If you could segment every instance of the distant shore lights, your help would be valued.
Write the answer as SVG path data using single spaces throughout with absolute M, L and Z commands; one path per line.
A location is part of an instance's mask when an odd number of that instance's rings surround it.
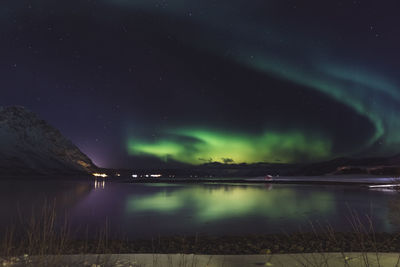
M 162 176 L 162 174 L 143 174 L 145 175 L 132 174 L 132 177 L 135 178 L 140 178 L 144 177 L 149 178 L 149 177 L 154 178 L 158 178 Z
M 93 173 L 92 175 L 96 177 L 104 177 L 102 178 L 108 177 L 108 175 L 104 173 Z

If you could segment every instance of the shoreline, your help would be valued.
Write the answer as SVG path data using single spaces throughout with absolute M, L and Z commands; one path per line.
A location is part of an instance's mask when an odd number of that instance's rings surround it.
M 128 240 L 123 238 L 107 239 L 90 239 L 85 240 L 77 239 L 70 239 L 66 240 L 69 245 L 62 250 L 57 252 L 67 255 L 78 254 L 82 253 L 87 254 L 130 254 L 134 253 L 157 254 L 190 254 L 213 255 L 239 255 L 275 254 L 319 253 L 356 252 L 365 252 L 370 251 L 386 253 L 400 252 L 400 232 L 394 233 L 374 233 L 340 232 L 335 233 L 327 232 L 313 232 L 286 234 L 249 235 L 231 236 L 213 236 L 207 235 L 185 236 L 171 236 L 157 237 L 149 239 Z M 22 247 L 17 253 L 28 254 Z M 4 251 L 1 251 L 0 256 L 3 256 Z M 52 254 L 51 250 L 46 254 Z M 36 254 L 31 251 L 29 254 Z
M 248 184 L 287 184 L 310 185 L 337 185 L 362 186 L 375 185 L 396 184 L 400 184 L 400 177 L 386 177 L 371 175 L 336 175 L 314 176 L 289 176 L 273 177 L 272 180 L 266 180 L 262 177 L 228 177 L 206 178 L 145 178 L 117 177 L 110 176 L 105 178 L 99 177 L 95 177 L 91 175 L 61 175 L 57 176 L 53 175 L 9 175 L 1 176 L 0 174 L 0 181 L 89 181 L 89 182 L 100 179 L 104 179 L 104 181 L 109 182 L 140 184 L 146 183 L 195 184 L 215 183 Z
M 340 252 L 344 251 L 351 252 L 380 251 L 379 252 L 400 252 L 400 232 L 394 233 L 371 233 L 343 232 L 331 233 L 327 232 L 315 233 L 310 232 L 304 233 L 297 232 L 292 234 L 243 235 L 237 236 L 212 236 L 206 235 L 161 237 L 150 239 L 142 239 L 123 242 L 116 240 L 110 240 L 109 243 L 119 248 L 119 253 L 173 253 L 217 255 L 237 255 L 268 254 L 309 253 L 332 252 Z
M 383 185 L 388 184 L 399 183 L 399 181 L 392 181 L 395 179 L 389 178 L 372 178 L 348 179 L 343 177 L 337 178 L 324 178 L 322 179 L 302 179 L 290 178 L 267 180 L 257 179 L 253 178 L 237 179 L 228 179 L 230 178 L 222 179 L 198 179 L 190 178 L 184 179 L 154 178 L 136 179 L 132 179 L 116 181 L 114 182 L 133 183 L 131 184 L 139 183 L 137 184 L 148 183 L 166 183 L 177 184 L 181 183 L 188 184 L 220 183 L 247 184 L 289 184 L 312 185 L 356 185 L 360 186 L 377 185 Z

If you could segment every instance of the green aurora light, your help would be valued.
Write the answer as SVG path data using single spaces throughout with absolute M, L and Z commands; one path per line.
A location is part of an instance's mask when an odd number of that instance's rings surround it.
M 359 114 L 369 119 L 375 128 L 375 132 L 365 145 L 370 146 L 385 134 L 385 124 L 384 115 L 380 113 L 383 108 L 380 103 L 371 101 L 371 95 L 375 96 L 374 92 L 379 91 L 384 92 L 385 96 L 392 97 L 397 95 L 395 91 L 391 90 L 391 87 L 382 82 L 380 82 L 372 76 L 372 78 L 367 79 L 368 75 L 356 72 L 351 75 L 349 75 L 345 68 L 335 68 L 331 66 L 328 67 L 329 71 L 325 73 L 318 70 L 320 68 L 304 70 L 284 61 L 282 59 L 275 61 L 270 58 L 267 60 L 265 55 L 260 55 L 250 60 L 246 57 L 239 60 L 253 68 L 264 72 L 271 73 L 278 77 L 300 84 L 321 92 L 350 107 Z M 388 103 L 382 101 L 386 105 Z
M 318 159 L 325 158 L 331 155 L 331 143 L 327 140 L 313 136 L 307 136 L 299 131 L 286 133 L 269 132 L 259 135 L 239 133 L 231 133 L 209 130 L 195 130 L 181 130 L 169 131 L 170 136 L 150 142 L 145 141 L 134 138 L 130 138 L 127 145 L 128 151 L 131 155 L 149 155 L 157 157 L 164 160 L 172 159 L 176 161 L 192 164 L 201 164 L 207 162 L 237 163 L 278 162 L 284 163 L 295 162 L 301 155 L 307 159 Z
M 355 56 L 350 57 L 340 49 L 335 49 L 334 40 L 323 31 L 318 31 L 326 46 L 315 45 L 314 38 L 309 28 L 296 25 L 295 31 L 290 31 L 290 24 L 279 24 L 274 19 L 275 5 L 272 1 L 270 9 L 264 11 L 268 15 L 263 22 L 254 23 L 245 16 L 237 16 L 238 5 L 228 9 L 222 7 L 225 3 L 212 3 L 222 8 L 209 9 L 207 1 L 172 1 L 161 8 L 153 9 L 158 5 L 158 1 L 102 0 L 109 3 L 175 18 L 202 26 L 196 29 L 196 35 L 188 37 L 186 32 L 175 32 L 176 37 L 186 44 L 225 58 L 258 72 L 267 74 L 321 93 L 350 108 L 359 115 L 367 119 L 374 128 L 374 132 L 349 153 L 357 154 L 372 148 L 378 153 L 396 153 L 400 147 L 400 129 L 399 110 L 400 100 L 399 85 L 386 74 L 382 66 L 367 64 Z M 332 152 L 335 145 L 326 137 L 313 139 L 306 132 L 294 129 L 289 133 L 274 132 L 257 136 L 249 134 L 227 134 L 210 130 L 194 132 L 184 136 L 194 137 L 198 141 L 191 144 L 182 144 L 172 139 L 162 139 L 151 142 L 145 142 L 132 138 L 128 140 L 128 152 L 133 155 L 146 154 L 165 159 L 170 158 L 183 162 L 196 164 L 209 159 L 221 162 L 225 159 L 231 159 L 237 162 L 250 162 L 269 161 L 294 162 L 295 156 L 289 153 L 305 154 L 308 159 L 323 159 L 327 157 L 343 156 Z M 207 11 L 204 16 L 187 16 L 189 11 L 194 14 L 205 7 Z

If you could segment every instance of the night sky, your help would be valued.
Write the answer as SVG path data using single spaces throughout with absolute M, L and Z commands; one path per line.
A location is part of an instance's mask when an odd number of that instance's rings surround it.
M 1 105 L 24 105 L 57 128 L 100 166 L 133 168 L 178 166 L 182 164 L 200 164 L 213 161 L 228 163 L 278 162 L 283 163 L 321 161 L 343 156 L 386 156 L 400 152 L 400 5 L 397 0 L 380 1 L 346 0 L 341 1 L 237 0 L 72 0 L 65 1 L 43 0 L 3 0 L 0 9 L 0 49 Z

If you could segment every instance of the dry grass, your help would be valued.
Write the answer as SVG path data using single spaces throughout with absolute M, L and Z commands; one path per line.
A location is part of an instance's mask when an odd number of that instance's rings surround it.
M 221 261 L 214 261 L 213 256 L 185 255 L 160 255 L 154 246 L 157 242 L 160 246 L 160 239 L 151 241 L 153 252 L 141 257 L 146 258 L 145 263 L 138 261 L 134 255 L 117 257 L 119 253 L 128 252 L 124 246 L 128 240 L 109 240 L 108 220 L 98 229 L 94 238 L 89 238 L 88 229 L 85 239 L 76 240 L 77 233 L 72 230 L 64 214 L 60 217 L 56 211 L 56 202 L 46 202 L 40 210 L 33 210 L 29 218 L 20 217 L 14 225 L 2 230 L 0 242 L 0 264 L 7 266 L 86 266 L 94 267 L 113 266 L 129 266 L 133 267 L 146 266 L 162 267 L 167 266 L 187 267 L 208 266 L 230 266 Z M 298 266 L 375 266 L 379 267 L 400 266 L 400 255 L 389 264 L 382 260 L 382 245 L 388 246 L 394 240 L 387 240 L 387 243 L 378 242 L 372 219 L 368 216 L 363 221 L 357 213 L 349 209 L 348 221 L 352 228 L 351 240 L 358 245 L 353 249 L 341 239 L 331 226 L 311 223 L 312 233 L 299 233 L 303 240 L 297 241 L 299 247 L 307 248 L 310 244 L 310 234 L 316 243 L 322 245 L 314 247 L 312 251 L 303 251 L 308 253 L 289 254 L 285 257 L 289 258 Z M 266 248 L 263 257 L 263 261 L 258 263 L 265 266 L 285 266 L 281 256 L 273 254 L 270 249 Z M 185 239 L 182 239 L 182 250 L 176 252 L 187 253 Z M 332 256 L 330 247 L 335 247 L 336 255 L 332 264 Z M 200 238 L 196 235 L 194 239 L 197 247 Z M 289 240 L 291 235 L 286 235 Z

